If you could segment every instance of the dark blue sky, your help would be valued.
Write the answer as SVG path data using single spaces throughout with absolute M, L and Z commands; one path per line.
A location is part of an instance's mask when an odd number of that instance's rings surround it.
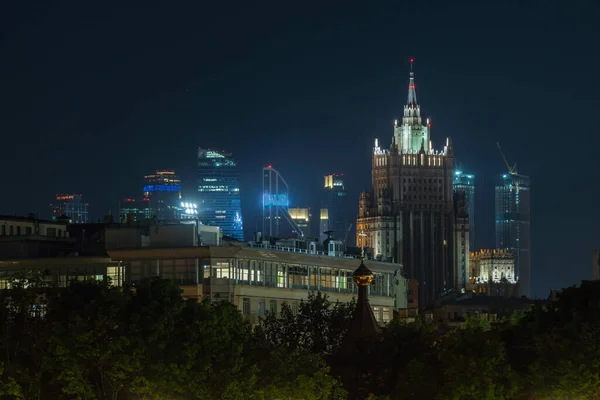
M 143 7 L 125 7 L 104 1 L 96 8 L 85 2 L 9 2 L 0 9 L 0 70 L 1 82 L 0 127 L 4 176 L 0 214 L 44 213 L 55 192 L 82 192 L 90 203 L 92 216 L 99 218 L 122 197 L 138 195 L 142 176 L 158 168 L 174 168 L 183 176 L 187 189 L 192 189 L 197 145 L 233 151 L 242 171 L 243 208 L 247 231 L 252 232 L 259 211 L 261 167 L 271 162 L 292 186 L 298 205 L 310 203 L 326 172 L 344 172 L 351 199 L 370 186 L 370 152 L 375 136 L 387 146 L 393 134 L 391 123 L 405 104 L 409 57 L 414 56 L 418 98 L 423 114 L 432 118 L 434 147 L 441 148 L 446 136 L 452 136 L 458 161 L 477 176 L 477 239 L 479 247 L 494 247 L 493 184 L 505 167 L 494 143 L 500 141 L 509 161 L 517 161 L 520 172 L 531 176 L 533 186 L 532 257 L 534 293 L 546 296 L 547 290 L 572 284 L 591 276 L 591 249 L 600 246 L 600 176 L 598 114 L 600 107 L 600 61 L 597 49 L 600 30 L 596 25 L 600 9 L 596 1 L 417 1 L 327 2 L 145 2 Z

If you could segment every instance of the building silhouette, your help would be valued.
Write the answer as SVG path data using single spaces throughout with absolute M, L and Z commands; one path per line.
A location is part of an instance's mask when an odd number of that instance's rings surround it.
M 198 148 L 198 218 L 204 225 L 218 226 L 224 235 L 242 241 L 244 240 L 239 181 L 239 175 L 236 162 L 230 153 L 208 149 Z
M 436 151 L 430 139 L 431 124 L 428 118 L 423 124 L 416 95 L 414 74 L 411 70 L 409 79 L 408 96 L 402 120 L 394 122 L 394 134 L 389 149 L 382 148 L 376 138 L 372 154 L 372 191 L 361 194 L 359 202 L 359 216 L 357 220 L 357 246 L 368 247 L 376 259 L 395 261 L 401 263 L 409 278 L 416 279 L 419 284 L 419 306 L 423 308 L 432 304 L 445 290 L 458 289 L 454 259 L 455 247 L 455 214 L 453 198 L 453 176 L 454 156 L 451 142 L 448 138 L 444 147 Z
M 156 213 L 151 207 L 150 202 L 150 198 L 144 197 L 139 199 L 131 198 L 125 198 L 119 202 L 119 212 L 120 222 L 138 222 L 152 219 Z
M 518 280 L 521 295 L 531 297 L 531 277 L 530 224 L 530 182 L 529 177 L 519 174 L 515 171 L 501 175 L 500 181 L 495 188 L 495 220 L 496 248 L 510 251 L 514 256 L 515 269 Z
M 326 221 L 322 221 L 319 236 L 321 240 L 325 240 L 328 236 L 324 232 L 329 231 L 333 231 L 335 237 L 343 241 L 344 246 L 347 246 L 347 233 L 350 227 L 350 222 L 348 216 L 348 200 L 346 188 L 345 189 L 343 174 L 332 174 L 324 176 L 324 184 L 321 210 L 328 210 L 323 212 L 327 216 Z
M 59 217 L 64 216 L 68 217 L 70 222 L 74 224 L 87 223 L 88 219 L 88 210 L 89 204 L 83 201 L 81 194 L 57 194 L 54 203 L 50 204 L 51 214 L 51 220 L 56 222 Z

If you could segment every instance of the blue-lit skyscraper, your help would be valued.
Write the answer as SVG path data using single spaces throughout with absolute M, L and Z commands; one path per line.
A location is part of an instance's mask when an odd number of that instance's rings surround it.
M 453 184 L 454 192 L 464 192 L 466 204 L 466 209 L 469 221 L 469 245 L 470 251 L 476 251 L 475 242 L 475 238 L 476 234 L 475 229 L 475 190 L 474 175 L 466 174 L 461 170 L 455 170 L 454 175 Z
M 199 220 L 206 225 L 218 226 L 224 235 L 242 241 L 244 240 L 239 183 L 239 176 L 236 163 L 231 154 L 221 151 L 198 148 L 198 208 Z
M 495 213 L 496 235 L 496 247 L 500 249 L 509 249 L 515 256 L 515 269 L 519 279 L 520 292 L 523 296 L 531 297 L 531 273 L 530 250 L 530 182 L 529 177 L 515 173 L 502 174 L 501 181 L 495 188 Z
M 158 221 L 167 221 L 177 219 L 177 212 L 181 197 L 181 181 L 174 171 L 170 170 L 157 170 L 154 174 L 148 175 L 144 177 L 144 181 L 143 194 L 145 198 L 149 199 L 149 207 Z

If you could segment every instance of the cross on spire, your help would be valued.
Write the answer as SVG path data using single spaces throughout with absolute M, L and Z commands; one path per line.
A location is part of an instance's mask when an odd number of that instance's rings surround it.
M 361 261 L 364 261 L 364 239 L 361 239 Z M 364 229 L 361 229 L 360 233 L 357 235 L 360 236 L 362 238 L 367 237 L 367 234 L 364 233 Z

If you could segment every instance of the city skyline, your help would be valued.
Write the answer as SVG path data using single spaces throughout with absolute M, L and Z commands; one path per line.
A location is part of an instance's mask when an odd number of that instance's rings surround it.
M 324 173 L 345 172 L 348 198 L 353 199 L 370 184 L 369 155 L 374 138 L 389 131 L 397 108 L 404 103 L 407 57 L 415 56 L 419 101 L 426 105 L 436 135 L 452 137 L 457 159 L 477 178 L 476 213 L 478 248 L 494 247 L 494 184 L 505 168 L 494 146 L 497 141 L 532 181 L 532 258 L 539 267 L 532 275 L 535 295 L 546 296 L 550 288 L 567 286 L 589 277 L 589 252 L 598 246 L 600 217 L 596 209 L 597 189 L 588 183 L 600 180 L 595 160 L 600 137 L 592 135 L 578 151 L 577 162 L 556 165 L 564 157 L 563 134 L 572 131 L 572 120 L 594 114 L 599 105 L 597 97 L 599 56 L 589 53 L 597 30 L 592 10 L 584 14 L 578 6 L 566 9 L 555 4 L 511 4 L 498 8 L 493 3 L 459 4 L 435 3 L 430 5 L 401 3 L 385 7 L 370 6 L 366 13 L 350 5 L 342 10 L 331 5 L 295 11 L 293 21 L 279 9 L 256 6 L 234 15 L 222 5 L 192 6 L 181 12 L 162 6 L 142 10 L 123 7 L 94 13 L 87 5 L 28 8 L 20 5 L 2 15 L 7 35 L 1 44 L 5 60 L 0 69 L 7 82 L 3 92 L 7 105 L 1 109 L 0 130 L 9 137 L 3 161 L 16 168 L 7 175 L 5 185 L 14 193 L 0 198 L 0 211 L 20 215 L 46 210 L 56 192 L 77 191 L 90 203 L 90 220 L 97 220 L 139 184 L 139 177 L 157 168 L 174 168 L 193 191 L 195 150 L 198 145 L 230 150 L 243 168 L 240 180 L 246 233 L 253 231 L 260 214 L 260 169 L 273 164 L 290 181 L 292 201 L 301 206 L 313 203 L 310 194 L 319 191 Z M 571 196 L 582 187 L 590 190 L 585 196 Z M 212 16 L 199 25 L 197 15 Z M 431 29 L 421 29 L 424 20 Z M 404 29 L 398 29 L 401 15 Z

